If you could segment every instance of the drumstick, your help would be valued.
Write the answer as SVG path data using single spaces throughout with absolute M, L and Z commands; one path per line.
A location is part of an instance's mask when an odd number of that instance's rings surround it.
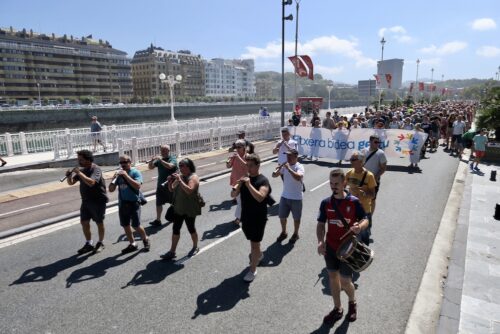
M 341 240 L 343 240 L 347 235 L 351 234 L 351 231 L 350 230 L 346 232 L 340 239 Z

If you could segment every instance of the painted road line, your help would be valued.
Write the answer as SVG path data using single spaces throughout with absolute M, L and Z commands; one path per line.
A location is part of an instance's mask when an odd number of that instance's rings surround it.
M 331 181 L 327 180 L 329 181 L 326 181 L 319 185 L 311 189 L 310 192 L 312 192 L 316 190 L 329 183 Z
M 226 236 L 219 239 L 211 243 L 200 249 L 198 253 L 194 256 L 190 257 L 186 256 L 180 259 L 175 262 L 176 266 L 184 263 L 190 259 L 201 254 L 206 251 L 230 238 L 235 235 L 241 232 L 241 228 L 238 228 L 238 229 L 232 232 Z
M 217 162 L 214 162 L 206 164 L 198 166 L 197 167 L 197 168 L 201 168 L 213 165 L 217 164 L 215 163 Z
M 37 208 L 51 204 L 49 203 L 42 203 L 44 204 L 34 205 L 36 206 L 27 207 L 22 209 L 11 211 L 6 213 L 0 214 L 0 217 L 6 216 L 11 214 L 20 212 L 32 209 Z

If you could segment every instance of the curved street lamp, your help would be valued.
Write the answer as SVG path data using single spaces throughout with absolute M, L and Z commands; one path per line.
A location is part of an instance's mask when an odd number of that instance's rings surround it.
M 176 121 L 174 115 L 174 86 L 177 84 L 181 83 L 182 79 L 183 79 L 181 75 L 169 75 L 167 76 L 163 73 L 159 73 L 159 78 L 162 83 L 164 83 L 168 84 L 170 92 L 170 97 L 171 117 L 171 121 L 174 122 Z

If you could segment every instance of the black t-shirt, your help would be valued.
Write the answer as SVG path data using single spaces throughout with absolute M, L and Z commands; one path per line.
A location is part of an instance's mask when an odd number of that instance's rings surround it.
M 421 128 L 423 129 L 425 133 L 429 134 L 431 129 L 431 123 L 427 123 L 423 122 L 421 124 Z
M 264 200 L 260 203 L 254 199 L 246 185 L 243 184 L 240 191 L 242 211 L 241 212 L 241 221 L 247 221 L 249 222 L 254 221 L 267 221 L 267 202 L 268 201 Z M 261 186 L 266 186 L 270 188 L 269 180 L 264 175 L 260 174 L 254 177 L 250 177 L 250 182 L 255 189 L 259 190 Z
M 107 202 L 108 200 L 105 181 L 102 174 L 100 167 L 93 163 L 90 168 L 86 168 L 82 169 L 82 173 L 86 176 L 96 181 L 95 185 L 91 187 L 84 182 L 77 176 L 74 177 L 74 180 L 80 182 L 80 190 L 82 201 L 86 201 L 97 202 L 103 201 Z

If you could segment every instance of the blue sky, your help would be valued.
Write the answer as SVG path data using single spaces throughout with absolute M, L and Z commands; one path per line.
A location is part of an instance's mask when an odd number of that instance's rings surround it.
M 376 61 L 380 59 L 380 41 L 382 34 L 387 41 L 383 59 L 404 58 L 403 80 L 415 80 L 416 58 L 420 58 L 419 78 L 431 78 L 431 68 L 435 69 L 434 80 L 459 78 L 494 78 L 500 64 L 500 0 L 452 1 L 367 1 L 301 0 L 299 16 L 299 54 L 309 54 L 312 58 L 317 72 L 336 82 L 355 83 L 359 80 L 371 78 L 376 71 Z M 74 35 L 79 37 L 91 34 L 96 38 L 108 40 L 114 47 L 126 51 L 131 58 L 135 51 L 146 48 L 151 42 L 166 49 L 174 50 L 187 49 L 206 58 L 232 58 L 251 57 L 255 59 L 256 70 L 281 70 L 281 0 L 230 1 L 226 0 L 162 0 L 123 1 L 99 0 L 74 1 L 50 0 L 0 0 L 0 26 L 31 29 L 37 32 Z M 286 21 L 286 56 L 294 54 L 295 21 Z M 295 4 L 287 7 L 286 12 L 295 14 Z M 291 71 L 291 64 L 287 61 L 287 69 Z

